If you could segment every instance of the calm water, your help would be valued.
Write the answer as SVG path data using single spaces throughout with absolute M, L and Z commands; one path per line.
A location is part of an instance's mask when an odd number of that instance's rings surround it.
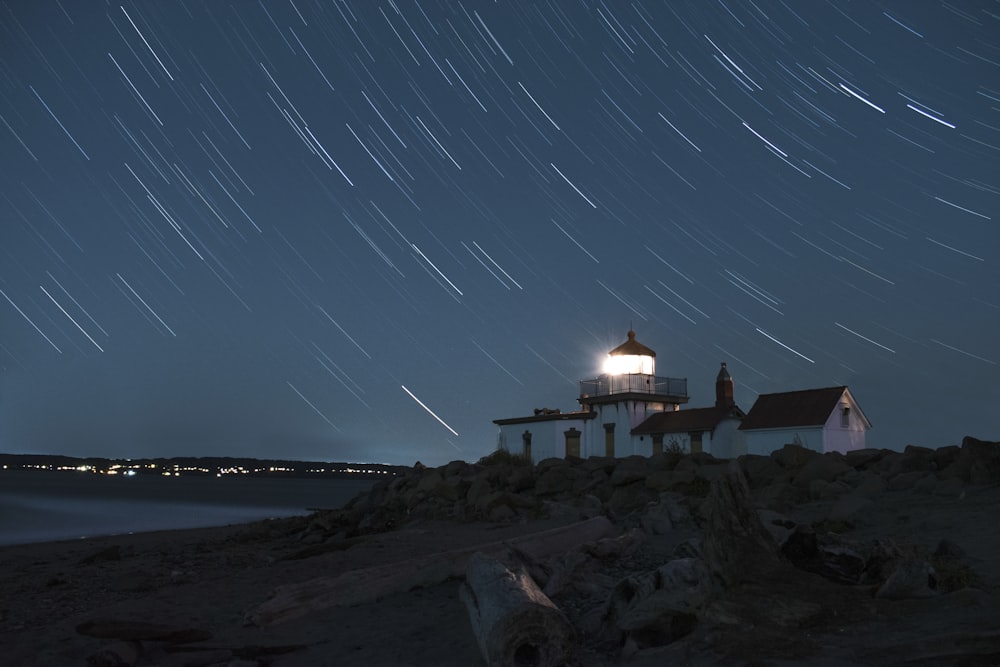
M 158 530 L 215 526 L 305 514 L 308 508 L 333 508 L 341 506 L 357 494 L 370 488 L 375 482 L 370 479 L 276 479 L 228 476 L 223 478 L 145 476 L 123 477 L 71 472 L 21 471 L 0 470 L 0 545 L 67 539 Z

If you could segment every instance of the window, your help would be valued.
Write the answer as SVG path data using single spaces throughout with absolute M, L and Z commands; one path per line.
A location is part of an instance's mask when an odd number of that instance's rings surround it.
M 605 432 L 605 456 L 611 458 L 615 457 L 615 423 L 603 424 Z
M 850 421 L 850 408 L 846 406 L 842 408 L 841 417 L 841 426 L 844 428 L 848 428 Z
M 529 461 L 533 461 L 532 456 L 531 446 L 532 442 L 532 433 L 526 429 L 522 435 L 523 449 L 523 454 L 525 458 Z

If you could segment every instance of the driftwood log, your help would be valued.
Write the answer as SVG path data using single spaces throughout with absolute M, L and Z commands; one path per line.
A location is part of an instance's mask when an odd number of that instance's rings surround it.
M 466 579 L 460 590 L 460 597 L 467 607 L 474 632 L 483 656 L 490 667 L 555 667 L 568 664 L 575 645 L 575 631 L 567 618 L 541 590 L 521 567 L 509 568 L 502 560 L 477 552 L 469 560 L 466 571 Z
M 497 541 L 462 549 L 435 553 L 401 562 L 345 572 L 336 577 L 322 577 L 299 583 L 280 586 L 275 589 L 270 599 L 248 612 L 244 618 L 244 624 L 262 626 L 288 621 L 319 610 L 337 606 L 348 606 L 375 601 L 388 595 L 406 591 L 418 586 L 431 586 L 453 578 L 464 578 L 469 559 L 477 552 L 492 555 L 503 555 L 512 546 L 536 559 L 540 559 L 552 554 L 564 552 L 581 543 L 593 541 L 616 534 L 617 530 L 606 517 L 600 516 L 566 526 L 527 535 L 507 541 Z

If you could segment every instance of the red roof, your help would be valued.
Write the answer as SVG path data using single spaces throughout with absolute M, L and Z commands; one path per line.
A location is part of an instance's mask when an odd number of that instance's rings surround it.
M 631 431 L 635 435 L 711 431 L 724 419 L 730 417 L 738 419 L 744 415 L 736 406 L 730 407 L 716 407 L 700 408 L 661 412 L 652 415 Z
M 759 395 L 740 427 L 741 430 L 808 426 L 821 426 L 825 424 L 847 390 L 845 385 L 825 388 L 777 393 Z

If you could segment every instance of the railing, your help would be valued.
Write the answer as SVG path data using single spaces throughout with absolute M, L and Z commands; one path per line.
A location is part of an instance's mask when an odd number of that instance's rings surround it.
M 603 396 L 622 393 L 636 393 L 665 395 L 683 397 L 687 397 L 687 379 L 662 377 L 643 374 L 627 374 L 623 375 L 603 375 L 593 379 L 580 381 L 580 396 Z

